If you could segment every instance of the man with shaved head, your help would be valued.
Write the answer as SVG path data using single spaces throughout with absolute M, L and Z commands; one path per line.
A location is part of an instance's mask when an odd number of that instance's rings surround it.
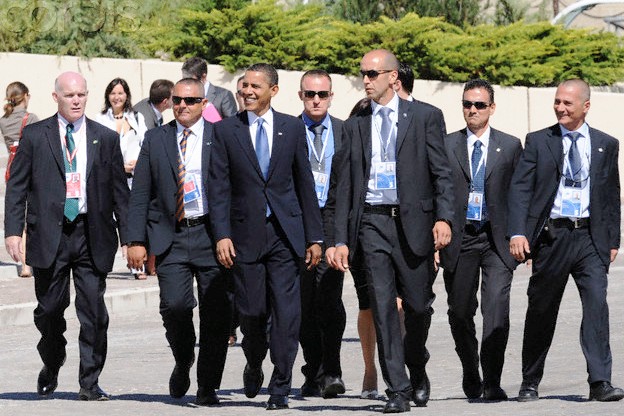
M 410 399 L 418 406 L 425 406 L 429 398 L 429 382 L 425 369 L 429 354 L 425 346 L 432 313 L 434 270 L 434 250 L 445 247 L 451 240 L 450 220 L 453 216 L 453 186 L 442 135 L 444 119 L 440 110 L 427 104 L 400 99 L 394 90 L 399 64 L 395 56 L 387 50 L 373 50 L 362 58 L 360 68 L 367 97 L 371 99 L 371 105 L 344 122 L 343 144 L 335 158 L 332 170 L 338 174 L 336 189 L 335 235 L 336 249 L 331 263 L 341 271 L 346 271 L 355 254 L 362 259 L 369 290 L 379 344 L 382 373 L 388 388 L 388 399 L 384 413 L 398 413 L 410 410 Z M 397 294 L 403 298 L 406 335 L 403 343 L 396 301 Z
M 580 339 L 587 366 L 590 400 L 617 401 L 624 398 L 624 391 L 611 385 L 612 359 L 609 340 L 609 314 L 607 300 L 607 275 L 610 263 L 615 260 L 620 243 L 620 191 L 618 167 L 619 140 L 589 126 L 585 120 L 590 107 L 590 89 L 585 81 L 578 79 L 563 81 L 557 88 L 553 105 L 558 124 L 527 135 L 524 150 L 513 175 L 509 195 L 509 220 L 510 252 L 519 262 L 532 258 L 533 266 L 528 289 L 528 305 L 525 322 L 522 357 L 522 383 L 518 398 L 522 402 L 539 400 L 538 387 L 543 375 L 546 357 L 553 339 L 559 307 L 569 276 L 573 277 L 579 291 L 582 307 Z
M 76 72 L 65 72 L 56 79 L 52 97 L 58 105 L 57 114 L 25 128 L 12 168 L 5 199 L 5 245 L 12 258 L 19 262 L 23 224 L 28 223 L 27 262 L 34 268 L 35 292 L 38 304 L 34 312 L 34 322 L 41 334 L 38 350 L 44 364 L 39 374 L 37 390 L 41 396 L 51 395 L 57 387 L 58 373 L 66 358 L 64 333 L 67 328 L 63 313 L 70 303 L 70 271 L 74 281 L 76 297 L 75 304 L 80 326 L 79 344 L 80 356 L 79 381 L 80 386 L 79 399 L 93 401 L 109 400 L 109 395 L 99 388 L 98 379 L 104 365 L 107 351 L 107 331 L 109 319 L 104 301 L 107 273 L 111 271 L 118 246 L 118 231 L 120 240 L 124 244 L 129 193 L 117 134 L 84 116 L 88 92 L 85 79 Z

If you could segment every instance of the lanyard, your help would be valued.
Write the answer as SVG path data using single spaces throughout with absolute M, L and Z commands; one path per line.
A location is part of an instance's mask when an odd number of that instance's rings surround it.
M 330 128 L 326 128 L 321 137 L 322 143 L 322 148 L 320 156 L 317 154 L 316 149 L 314 145 L 314 133 L 310 131 L 310 129 L 306 127 L 306 135 L 308 140 L 309 146 L 312 150 L 313 155 L 318 163 L 319 169 L 320 171 L 322 161 L 324 158 L 328 141 L 329 130 L 331 127 L 331 123 L 329 127 Z
M 381 128 L 377 120 L 377 115 L 374 118 L 374 124 L 380 140 L 381 155 L 382 161 L 387 161 L 388 157 L 387 156 L 388 150 L 394 130 L 396 128 L 396 123 L 392 123 L 390 119 L 391 126 L 386 142 L 385 146 L 384 146 L 382 137 L 381 132 Z

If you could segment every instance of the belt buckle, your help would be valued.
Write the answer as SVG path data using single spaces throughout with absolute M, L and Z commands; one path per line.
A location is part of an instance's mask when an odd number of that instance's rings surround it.
M 581 228 L 581 225 L 579 219 L 577 218 L 572 221 L 573 224 L 573 228 L 576 229 Z
M 398 217 L 399 215 L 399 207 L 391 207 L 390 212 L 390 216 L 393 217 Z

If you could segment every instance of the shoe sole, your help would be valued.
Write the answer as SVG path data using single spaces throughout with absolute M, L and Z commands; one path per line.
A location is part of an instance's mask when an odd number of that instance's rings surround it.
M 345 391 L 345 387 L 340 384 L 336 383 L 338 384 L 333 384 L 325 388 L 322 392 L 322 397 L 325 399 L 331 398 L 335 398 L 340 394 L 344 394 L 346 390 Z
M 538 401 L 539 399 L 539 397 L 518 397 L 517 400 L 519 402 L 529 402 Z

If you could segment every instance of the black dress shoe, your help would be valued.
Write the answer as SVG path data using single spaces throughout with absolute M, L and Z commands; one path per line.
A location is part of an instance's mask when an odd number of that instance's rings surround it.
M 190 362 L 184 364 L 176 363 L 176 364 L 171 374 L 169 382 L 169 388 L 170 396 L 177 399 L 183 397 L 187 392 L 190 386 L 190 378 L 189 373 L 195 359 L 194 354 Z
M 245 367 L 243 374 L 244 392 L 247 398 L 254 398 L 259 392 L 262 386 L 264 379 L 264 375 L 261 367 L 255 368 L 250 367 L 248 363 Z
M 610 382 L 603 381 L 592 383 L 590 386 L 589 400 L 593 400 L 606 402 L 613 401 L 618 401 L 624 398 L 624 391 L 620 388 L 613 387 Z
M 424 407 L 426 406 L 430 396 L 430 382 L 425 371 L 424 376 L 419 384 L 413 387 L 413 400 L 417 407 Z
M 267 405 L 266 410 L 276 410 L 287 409 L 289 408 L 288 403 L 288 396 L 276 395 L 271 394 L 269 398 Z
M 300 390 L 301 392 L 301 396 L 304 397 L 320 397 L 321 395 L 321 389 L 318 384 L 314 381 L 306 379 Z
M 214 389 L 204 388 L 200 387 L 197 392 L 195 404 L 199 406 L 209 406 L 216 405 L 220 403 L 219 399 Z
M 79 392 L 79 400 L 84 401 L 107 401 L 111 399 L 111 396 L 105 392 L 97 385 L 96 385 L 90 389 L 81 388 Z
M 38 394 L 44 396 L 52 394 L 56 389 L 58 385 L 58 376 L 59 368 L 53 369 L 44 365 L 39 374 L 37 384 L 37 390 Z
M 336 398 L 340 394 L 344 394 L 346 390 L 343 380 L 339 377 L 325 376 L 323 381 L 323 385 L 321 391 L 321 396 L 325 399 L 332 398 Z
M 538 390 L 537 385 L 526 384 L 522 383 L 518 396 L 518 402 L 526 402 L 535 401 L 539 399 Z
M 464 373 L 462 384 L 463 391 L 468 399 L 476 399 L 482 396 L 483 390 L 483 384 L 481 379 L 478 373 L 475 375 L 469 375 L 468 373 Z
M 392 393 L 383 410 L 383 413 L 400 413 L 410 411 L 411 409 L 410 403 L 408 399 L 397 393 Z
M 483 393 L 483 399 L 490 401 L 507 401 L 508 397 L 505 391 L 498 385 L 485 385 Z

